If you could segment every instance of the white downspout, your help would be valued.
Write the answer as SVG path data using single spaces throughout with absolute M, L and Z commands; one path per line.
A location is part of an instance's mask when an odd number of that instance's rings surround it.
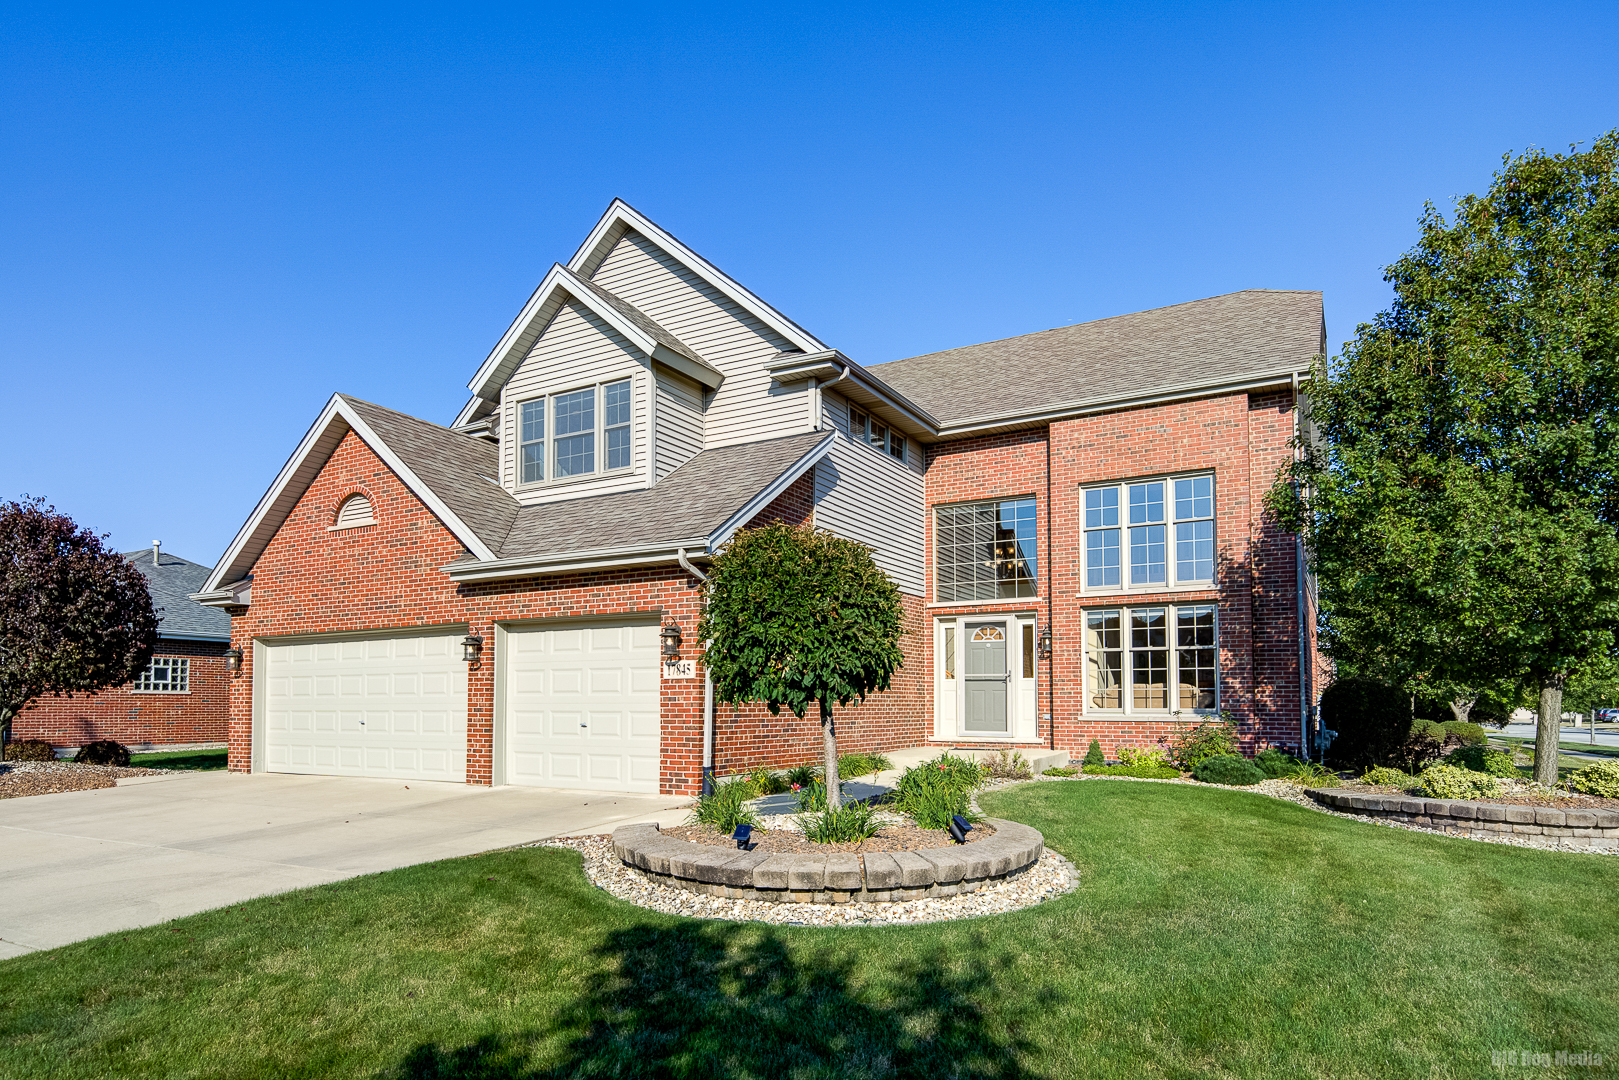
M 1299 746 L 1300 756 L 1307 760 L 1311 760 L 1310 723 L 1312 711 L 1312 665 L 1309 652 L 1308 623 L 1308 604 L 1304 546 L 1302 536 L 1296 535 L 1295 546 L 1297 613 L 1299 632 L 1299 672 L 1301 739 Z M 1299 380 L 1296 370 L 1292 375 L 1294 445 L 1294 460 L 1300 460 L 1302 448 L 1299 442 L 1303 427 L 1299 413 Z
M 714 694 L 712 676 L 705 661 L 704 666 L 703 735 L 701 794 L 711 794 L 714 789 Z M 678 564 L 701 583 L 707 583 L 708 577 L 689 560 L 685 548 L 680 548 L 677 553 Z

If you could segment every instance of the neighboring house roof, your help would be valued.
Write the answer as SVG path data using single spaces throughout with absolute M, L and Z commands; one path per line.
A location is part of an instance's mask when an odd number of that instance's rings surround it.
M 974 425 L 989 426 L 1014 419 L 1039 417 L 1096 406 L 1280 378 L 1307 371 L 1312 358 L 1325 349 L 1322 297 L 1318 291 L 1249 290 L 871 366 L 869 373 L 937 418 L 942 434 Z
M 159 608 L 159 637 L 165 639 L 230 641 L 230 619 L 227 613 L 217 608 L 205 606 L 190 599 L 190 595 L 200 589 L 209 576 L 210 568 L 159 550 L 155 565 L 153 547 L 122 554 L 145 576 L 154 608 Z

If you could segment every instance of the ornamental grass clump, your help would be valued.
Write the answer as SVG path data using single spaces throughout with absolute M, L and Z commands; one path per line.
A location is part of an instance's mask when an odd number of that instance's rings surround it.
M 838 763 L 838 772 L 840 779 L 845 779 L 872 774 L 892 769 L 892 763 L 885 755 L 878 753 L 853 753 L 840 756 Z
M 822 772 L 817 767 L 807 764 L 802 764 L 789 768 L 786 772 L 784 777 L 788 786 L 794 790 L 808 787 L 815 783 L 820 782 Z
M 1619 799 L 1619 761 L 1606 761 L 1586 766 L 1573 773 L 1569 781 L 1574 790 L 1598 797 Z
M 985 772 L 990 778 L 1015 780 L 1032 779 L 1033 775 L 1032 767 L 1020 752 L 1004 748 L 997 753 L 984 756 L 980 762 Z
M 978 763 L 946 755 L 907 769 L 898 780 L 892 800 L 894 808 L 912 817 L 921 828 L 947 829 L 951 817 L 958 814 L 972 821 L 982 819 L 969 809 L 970 793 L 984 781 L 983 773 Z
M 795 798 L 800 812 L 813 812 L 824 811 L 828 805 L 826 785 L 818 778 L 814 778 L 808 784 L 802 785 L 795 783 L 790 786 L 790 792 Z
M 734 779 L 716 786 L 712 794 L 700 796 L 687 823 L 705 826 L 724 833 L 732 833 L 741 824 L 757 825 L 758 815 L 744 804 L 754 795 L 752 784 L 746 779 Z
M 882 825 L 869 803 L 851 799 L 838 808 L 801 816 L 796 819 L 807 840 L 818 843 L 856 843 L 876 835 Z
M 1204 759 L 1192 771 L 1194 778 L 1202 782 L 1227 786 L 1249 786 L 1267 779 L 1265 773 L 1250 760 L 1235 754 L 1223 754 Z
M 1499 797 L 1502 793 L 1500 780 L 1495 776 L 1452 765 L 1437 763 L 1428 767 L 1419 778 L 1418 791 L 1423 795 L 1435 798 L 1466 800 Z
M 782 776 L 767 768 L 759 767 L 750 771 L 746 780 L 755 794 L 761 796 L 777 794 L 785 792 L 789 789 L 788 783 Z

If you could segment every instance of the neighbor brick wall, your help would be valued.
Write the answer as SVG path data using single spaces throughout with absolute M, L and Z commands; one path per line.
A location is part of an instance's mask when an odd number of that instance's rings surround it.
M 685 656 L 694 655 L 700 595 L 696 582 L 677 565 L 556 575 L 490 583 L 456 584 L 441 569 L 464 552 L 459 542 L 354 433 L 348 433 L 255 564 L 250 607 L 233 610 L 232 633 L 245 658 L 231 692 L 230 765 L 245 771 L 251 764 L 252 641 L 285 635 L 463 625 L 486 642 L 480 662 L 469 667 L 467 781 L 488 784 L 492 775 L 495 623 L 520 620 L 651 614 L 682 628 Z M 756 705 L 739 710 L 717 709 L 716 758 L 719 773 L 810 759 L 818 753 L 818 727 L 784 723 Z M 661 790 L 668 793 L 694 793 L 701 779 L 703 679 L 700 664 L 696 678 L 661 682 Z M 880 741 L 903 728 L 903 717 L 915 715 L 916 680 L 908 674 L 895 688 L 842 718 L 850 749 L 891 748 Z M 755 519 L 806 521 L 814 491 L 807 476 L 792 485 Z M 365 492 L 374 506 L 378 524 L 334 533 L 326 531 L 340 502 L 354 492 Z
M 1083 693 L 1083 623 L 1086 608 L 1216 602 L 1219 610 L 1221 703 L 1238 721 L 1248 749 L 1270 742 L 1298 745 L 1300 724 L 1295 539 L 1265 519 L 1262 500 L 1291 450 L 1293 396 L 1287 392 L 1230 395 L 1085 417 L 1034 430 L 940 444 L 929 449 L 927 504 L 1034 496 L 1039 528 L 1040 599 L 931 608 L 930 615 L 1037 610 L 1040 623 L 1053 629 L 1053 656 L 1041 667 L 1040 709 L 1054 714 L 1054 728 L 1040 724 L 1041 741 L 1081 754 L 1094 737 L 1111 758 L 1121 746 L 1153 746 L 1173 728 L 1172 717 L 1111 714 L 1088 709 Z M 1217 577 L 1214 587 L 1086 595 L 1082 590 L 1083 486 L 1202 469 L 1215 473 Z M 927 514 L 930 601 L 933 514 Z M 1049 508 L 1046 467 L 1050 443 Z
M 124 686 L 90 694 L 47 696 L 31 704 L 13 721 L 13 739 L 42 739 L 59 748 L 74 748 L 99 739 L 111 739 L 127 745 L 169 745 L 226 741 L 229 716 L 229 697 L 223 653 L 226 643 L 161 640 L 154 656 L 190 657 L 187 694 L 141 693 Z

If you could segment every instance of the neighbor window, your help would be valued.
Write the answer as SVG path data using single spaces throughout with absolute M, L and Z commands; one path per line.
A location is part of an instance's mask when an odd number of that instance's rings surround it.
M 632 419 L 631 381 L 627 379 L 527 401 L 520 404 L 518 452 L 520 483 L 529 484 L 546 480 L 547 460 L 550 464 L 550 479 L 559 480 L 630 468 L 632 461 L 631 423 Z
M 936 599 L 941 602 L 967 602 L 1037 596 L 1035 502 L 1032 498 L 937 507 L 935 523 Z
M 902 433 L 893 430 L 862 412 L 851 408 L 849 412 L 851 437 L 858 442 L 866 442 L 877 450 L 885 452 L 897 460 L 904 462 L 906 455 L 906 438 Z
M 160 693 L 188 693 L 189 659 L 182 657 L 154 657 L 146 668 L 134 681 L 132 689 L 137 692 Z
M 1211 711 L 1218 707 L 1217 637 L 1216 607 L 1210 604 L 1172 607 L 1120 608 L 1086 611 L 1084 635 L 1087 709 L 1148 713 L 1174 710 Z
M 1084 490 L 1084 580 L 1086 589 L 1167 586 L 1212 582 L 1214 574 L 1214 477 L 1206 475 L 1162 478 L 1089 488 Z

